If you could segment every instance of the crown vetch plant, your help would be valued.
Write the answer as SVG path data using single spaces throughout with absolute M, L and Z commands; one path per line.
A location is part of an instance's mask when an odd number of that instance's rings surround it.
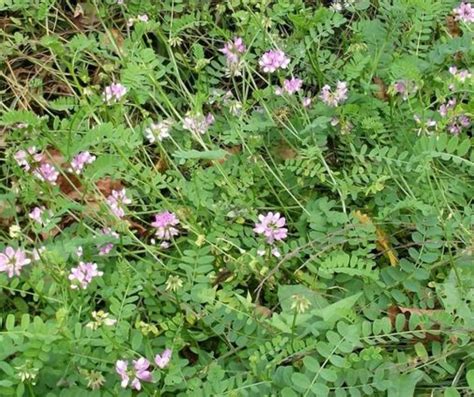
M 352 397 L 468 396 L 474 392 L 474 198 L 472 2 L 454 0 L 356 0 L 108 1 L 57 2 L 11 0 L 0 4 L 0 146 L 3 155 L 0 164 L 0 396 L 33 397 L 259 396 Z

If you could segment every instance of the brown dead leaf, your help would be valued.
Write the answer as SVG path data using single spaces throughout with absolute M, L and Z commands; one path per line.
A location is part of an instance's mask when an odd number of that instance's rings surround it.
M 377 85 L 378 86 L 378 90 L 374 93 L 375 97 L 379 99 L 384 101 L 388 101 L 389 100 L 389 96 L 387 92 L 387 87 L 383 80 L 380 77 L 376 76 L 373 79 L 373 83 Z
M 395 267 L 398 263 L 398 259 L 395 251 L 392 247 L 389 241 L 386 233 L 379 227 L 375 225 L 376 230 L 377 242 L 377 248 L 388 258 L 391 265 Z M 363 224 L 373 224 L 371 218 L 367 215 L 362 213 L 362 212 L 358 210 L 354 212 L 354 216 Z
M 114 180 L 110 178 L 104 178 L 97 181 L 96 184 L 97 189 L 99 190 L 101 194 L 107 197 L 111 194 L 112 190 L 119 190 L 123 188 L 122 182 L 118 180 Z
M 276 155 L 283 160 L 286 160 L 293 159 L 297 156 L 297 152 L 285 142 L 286 141 L 281 140 L 275 149 Z
M 452 16 L 451 15 L 446 17 L 446 26 L 449 33 L 452 37 L 456 37 L 460 36 L 461 32 L 458 21 Z
M 156 172 L 162 173 L 166 172 L 167 169 L 168 171 L 168 162 L 167 162 L 165 157 L 163 156 L 164 157 L 160 157 L 158 161 L 155 163 L 154 168 Z
M 255 313 L 265 318 L 267 318 L 271 317 L 272 313 L 273 313 L 272 310 L 264 306 L 260 305 L 257 304 L 255 307 Z
M 402 307 L 398 307 L 402 314 L 410 313 L 408 314 L 431 315 L 432 315 L 444 312 L 442 311 L 444 310 L 426 309 L 412 308 Z

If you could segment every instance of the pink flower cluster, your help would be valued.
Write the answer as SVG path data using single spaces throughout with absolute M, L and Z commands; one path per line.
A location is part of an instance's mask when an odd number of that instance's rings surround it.
M 240 60 L 240 55 L 246 51 L 246 47 L 241 37 L 236 37 L 231 41 L 227 42 L 222 49 L 219 50 L 226 56 L 228 65 L 232 65 L 237 64 Z
M 262 56 L 259 61 L 259 65 L 262 71 L 266 73 L 272 73 L 279 69 L 286 69 L 290 62 L 290 60 L 283 51 L 279 50 L 272 50 L 265 52 Z
M 113 214 L 119 218 L 124 218 L 125 214 L 124 206 L 132 203 L 131 199 L 127 197 L 125 188 L 120 190 L 113 190 L 111 194 L 107 198 L 107 202 Z
M 0 272 L 6 272 L 9 278 L 11 278 L 15 275 L 19 276 L 23 267 L 31 263 L 31 259 L 27 258 L 26 252 L 19 248 L 15 250 L 13 247 L 8 246 L 4 251 L 0 253 Z
M 184 119 L 183 124 L 183 128 L 195 134 L 200 134 L 202 135 L 206 133 L 211 125 L 213 124 L 215 120 L 213 114 L 209 113 L 205 116 L 200 113 L 194 114 L 188 113 Z
M 458 115 L 453 118 L 448 126 L 448 130 L 451 134 L 456 135 L 460 134 L 464 128 L 469 128 L 471 124 L 470 118 L 468 116 L 464 115 Z
M 456 105 L 456 101 L 457 102 L 455 98 L 453 98 L 447 101 L 447 103 L 442 103 L 440 106 L 438 111 L 439 113 L 442 117 L 446 117 L 447 116 L 449 111 L 454 109 Z
M 256 223 L 254 229 L 253 229 L 255 233 L 264 235 L 268 244 L 272 244 L 276 241 L 281 241 L 287 237 L 287 228 L 285 228 L 286 221 L 284 217 L 281 217 L 280 213 L 269 212 L 265 215 L 261 214 L 258 217 L 259 222 Z
M 71 282 L 71 288 L 75 289 L 79 288 L 86 289 L 88 285 L 89 285 L 93 278 L 98 277 L 103 275 L 103 272 L 98 270 L 97 264 L 90 262 L 80 262 L 78 266 L 72 269 L 68 278 Z
M 14 158 L 18 165 L 22 167 L 26 171 L 30 171 L 31 167 L 30 161 L 34 163 L 38 163 L 42 161 L 43 157 L 42 154 L 38 153 L 36 147 L 32 146 L 34 147 L 30 147 L 26 150 L 20 150 L 15 153 Z
M 281 95 L 285 93 L 289 95 L 293 95 L 301 90 L 303 84 L 303 80 L 298 78 L 292 77 L 293 78 L 284 80 L 283 85 L 282 87 L 277 87 L 275 91 L 276 96 L 277 95 Z
M 452 66 L 448 68 L 451 75 L 452 75 L 458 80 L 462 83 L 464 83 L 466 80 L 471 78 L 473 76 L 472 75 L 469 71 L 465 69 L 459 70 L 458 69 L 456 66 Z
M 334 93 L 329 85 L 324 85 L 321 91 L 320 96 L 321 100 L 327 105 L 332 107 L 336 107 L 342 103 L 347 99 L 348 90 L 346 82 L 338 81 Z
M 179 220 L 174 213 L 167 211 L 162 212 L 155 215 L 155 221 L 151 224 L 156 230 L 155 234 L 159 239 L 164 240 L 171 240 L 175 236 L 179 234 L 178 229 L 174 227 L 179 224 Z
M 471 4 L 464 2 L 462 2 L 458 7 L 453 9 L 453 11 L 455 15 L 455 19 L 466 23 L 470 23 L 474 22 L 474 9 L 471 5 Z
M 79 175 L 82 171 L 84 168 L 86 164 L 91 164 L 96 160 L 96 156 L 92 155 L 87 151 L 83 152 L 78 153 L 73 159 L 72 158 L 70 171 L 75 173 Z
M 98 245 L 97 247 L 99 250 L 99 255 L 102 256 L 107 255 L 113 249 L 114 245 L 111 241 L 102 245 Z M 114 231 L 110 228 L 107 227 L 102 229 L 101 234 L 105 236 L 109 236 L 112 238 L 117 239 L 119 238 L 119 234 Z
M 52 211 L 48 210 L 43 206 L 39 207 L 36 207 L 28 214 L 29 218 L 33 220 L 42 226 L 44 226 L 48 224 L 49 220 L 52 216 Z
M 120 101 L 121 98 L 125 96 L 127 92 L 127 88 L 121 84 L 119 83 L 112 83 L 112 84 L 108 86 L 104 89 L 103 96 L 104 101 L 108 104 L 111 104 Z
M 59 173 L 54 166 L 44 161 L 44 157 L 43 154 L 37 152 L 36 147 L 31 147 L 26 150 L 20 150 L 14 154 L 14 158 L 19 166 L 20 166 L 26 171 L 32 170 L 33 175 L 39 179 L 50 184 L 55 185 L 58 177 L 59 177 Z
M 130 384 L 131 388 L 140 391 L 142 386 L 141 382 L 152 382 L 152 374 L 150 370 L 150 363 L 146 358 L 142 357 L 137 360 L 132 360 L 132 365 L 129 370 L 129 362 L 125 360 L 117 360 L 115 368 L 117 373 L 121 379 L 121 387 L 125 388 Z M 169 349 L 165 349 L 161 355 L 157 354 L 155 357 L 155 363 L 160 369 L 164 369 L 169 363 L 173 352 Z

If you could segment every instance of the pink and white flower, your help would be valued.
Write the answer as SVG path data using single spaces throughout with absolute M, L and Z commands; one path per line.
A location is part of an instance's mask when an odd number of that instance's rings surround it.
M 337 107 L 347 99 L 348 90 L 346 82 L 337 81 L 336 90 L 335 88 L 334 93 L 329 85 L 324 85 L 321 91 L 320 97 L 323 102 L 329 106 L 333 107 Z
M 0 272 L 6 272 L 9 278 L 11 278 L 15 275 L 20 277 L 21 270 L 23 267 L 31 263 L 31 259 L 27 258 L 26 252 L 19 248 L 15 250 L 13 247 L 8 246 L 4 251 L 0 253 Z
M 290 62 L 290 60 L 283 51 L 279 50 L 271 50 L 264 53 L 260 59 L 259 64 L 262 71 L 266 73 L 272 73 L 279 69 L 286 69 Z
M 266 237 L 267 243 L 272 244 L 276 241 L 284 240 L 287 236 L 287 228 L 284 227 L 286 222 L 285 218 L 281 217 L 280 213 L 269 212 L 265 215 L 261 214 L 258 217 L 259 222 L 256 223 L 254 229 L 253 229 L 255 233 L 264 235 Z
M 86 151 L 85 152 L 81 152 L 76 155 L 71 162 L 71 166 L 70 171 L 71 171 L 79 175 L 82 171 L 84 168 L 86 164 L 91 164 L 96 160 L 96 156 L 90 154 L 90 152 Z
M 74 289 L 83 288 L 81 289 L 86 289 L 90 283 L 95 277 L 99 277 L 103 275 L 103 272 L 98 270 L 98 267 L 96 263 L 88 262 L 79 262 L 78 266 L 71 269 L 70 276 L 69 274 L 68 278 L 71 282 L 71 288 Z
M 148 360 L 142 357 L 142 358 L 132 361 L 133 366 L 129 371 L 128 366 L 128 361 L 122 360 L 118 360 L 116 363 L 116 371 L 121 378 L 121 387 L 126 388 L 129 383 L 132 388 L 136 390 L 141 390 L 141 382 L 152 382 L 152 377 L 151 373 L 148 368 L 149 368 L 150 364 Z
M 179 224 L 179 220 L 174 213 L 168 211 L 164 211 L 155 215 L 155 221 L 150 224 L 156 229 L 155 235 L 160 239 L 163 240 L 171 240 L 175 236 L 179 234 L 178 229 L 174 227 Z
M 157 354 L 155 357 L 155 362 L 157 366 L 161 369 L 164 369 L 169 363 L 171 359 L 172 355 L 172 350 L 168 348 L 166 348 L 162 353 L 161 355 Z

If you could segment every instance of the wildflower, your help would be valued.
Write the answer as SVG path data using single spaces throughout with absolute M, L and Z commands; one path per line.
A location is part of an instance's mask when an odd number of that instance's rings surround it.
M 159 238 L 163 240 L 171 240 L 175 236 L 179 234 L 179 230 L 174 227 L 179 224 L 179 220 L 173 212 L 165 211 L 155 215 L 155 221 L 150 225 L 157 229 L 155 235 Z
M 291 296 L 292 300 L 291 309 L 295 309 L 297 313 L 301 314 L 305 312 L 311 305 L 311 303 L 307 298 L 303 296 L 298 294 L 295 294 Z
M 266 73 L 270 73 L 274 72 L 278 69 L 286 69 L 290 62 L 290 60 L 283 51 L 279 50 L 271 50 L 266 52 L 265 52 L 259 61 L 260 68 Z
M 26 255 L 25 251 L 18 248 L 16 251 L 13 247 L 8 246 L 4 251 L 0 253 L 0 272 L 6 272 L 9 278 L 11 278 L 15 275 L 20 277 L 21 269 L 25 266 L 32 262 Z
M 89 371 L 85 370 L 81 369 L 83 370 L 80 370 L 81 375 L 87 380 L 87 387 L 93 390 L 97 390 L 101 388 L 105 382 L 106 380 L 102 373 L 98 371 L 92 371 L 94 370 Z
M 449 111 L 450 110 L 454 109 L 454 108 L 456 105 L 456 99 L 454 98 L 452 99 L 451 99 L 446 103 L 441 104 L 438 111 L 439 113 L 442 117 L 446 117 Z
M 99 250 L 99 255 L 102 256 L 106 255 L 113 249 L 114 245 L 114 244 L 110 242 L 103 245 L 98 245 L 97 247 Z M 119 234 L 115 232 L 110 228 L 107 227 L 102 229 L 101 234 L 105 236 L 109 236 L 114 238 L 117 239 L 119 238 Z
M 83 248 L 84 247 L 80 246 L 76 249 L 76 255 L 79 259 L 80 258 L 83 256 Z
M 58 177 L 59 177 L 59 173 L 56 169 L 55 167 L 48 163 L 42 163 L 40 166 L 33 171 L 33 174 L 42 181 L 50 183 L 51 185 L 55 185 Z
M 81 173 L 83 169 L 86 164 L 92 164 L 96 159 L 95 155 L 91 155 L 88 151 L 84 152 L 81 152 L 76 155 L 71 162 L 71 166 L 70 171 L 79 174 Z
M 127 197 L 125 188 L 120 190 L 113 190 L 111 194 L 107 198 L 107 202 L 113 214 L 119 218 L 123 218 L 125 214 L 124 205 L 131 204 L 131 199 Z
M 336 107 L 347 99 L 347 95 L 348 91 L 347 87 L 347 83 L 345 82 L 338 81 L 334 93 L 329 85 L 324 85 L 321 91 L 320 97 L 325 104 L 332 107 Z
M 172 120 L 166 120 L 156 123 L 152 123 L 149 128 L 145 128 L 145 135 L 147 139 L 148 139 L 150 143 L 154 143 L 156 140 L 161 141 L 166 138 L 170 137 L 170 133 L 172 124 Z
M 124 0 L 118 0 L 115 2 L 119 5 L 123 5 L 124 4 Z
M 305 108 L 309 108 L 307 107 L 311 106 L 312 102 L 312 98 L 310 97 L 304 97 L 302 100 L 302 106 Z
M 172 354 L 172 350 L 167 348 L 167 349 L 164 350 L 161 355 L 159 354 L 158 353 L 155 357 L 155 362 L 157 366 L 161 369 L 164 369 L 169 363 L 171 359 Z
M 143 22 L 148 22 L 149 20 L 149 18 L 147 14 L 137 15 L 137 20 Z
M 89 262 L 85 263 L 80 261 L 78 267 L 72 268 L 70 274 L 68 278 L 71 282 L 71 288 L 76 289 L 80 287 L 85 290 L 94 277 L 103 276 L 103 272 L 98 270 L 97 264 Z
M 281 254 L 278 248 L 274 247 L 270 250 L 270 253 L 277 258 L 281 257 Z M 265 249 L 258 249 L 257 251 L 257 255 L 260 256 L 264 256 L 267 252 L 267 250 Z
M 287 93 L 288 95 L 292 95 L 296 93 L 301 90 L 303 82 L 303 80 L 296 78 L 292 77 L 294 78 L 284 80 L 283 85 L 283 87 L 277 87 L 275 91 L 276 96 L 277 95 L 282 95 L 283 93 Z
M 260 222 L 255 224 L 254 232 L 258 234 L 263 234 L 266 238 L 268 243 L 272 245 L 274 241 L 284 240 L 287 236 L 287 230 L 288 229 L 284 228 L 286 222 L 285 218 L 280 216 L 279 212 L 275 213 L 269 212 L 265 215 L 261 214 L 258 217 Z
M 18 225 L 11 225 L 9 228 L 9 236 L 14 239 L 20 238 L 22 230 L 20 226 Z
M 16 372 L 16 373 L 18 377 L 22 383 L 29 382 L 31 382 L 31 384 L 35 385 L 35 381 L 39 372 L 38 368 L 33 367 L 34 363 L 32 361 L 28 360 L 23 364 L 19 366 L 15 366 Z
M 464 83 L 466 80 L 471 78 L 473 76 L 472 75 L 469 71 L 465 69 L 459 70 L 458 69 L 456 66 L 452 66 L 448 68 L 451 75 L 452 75 L 458 80 L 462 83 Z
M 464 128 L 466 128 L 470 127 L 471 122 L 469 117 L 465 115 L 460 115 L 455 117 L 454 117 L 448 126 L 448 130 L 451 134 L 456 135 L 460 134 Z
M 33 261 L 38 261 L 41 259 L 41 255 L 46 251 L 46 247 L 44 246 L 39 247 L 41 248 L 36 248 L 32 250 L 32 257 Z
M 420 117 L 418 115 L 414 115 L 414 119 L 416 123 L 419 127 L 417 131 L 417 135 L 421 135 L 424 131 L 427 135 L 431 135 L 433 131 L 432 129 L 436 128 L 437 124 L 434 120 L 430 118 L 425 121 L 422 121 Z
M 116 102 L 118 102 L 127 92 L 127 88 L 121 84 L 119 83 L 113 83 L 109 86 L 108 86 L 104 89 L 103 98 L 106 103 L 110 104 Z
M 183 283 L 182 279 L 178 276 L 172 276 L 170 275 L 167 280 L 165 284 L 166 286 L 165 290 L 175 292 L 181 288 L 182 288 L 183 284 Z
M 199 113 L 193 115 L 188 112 L 183 122 L 183 128 L 193 133 L 202 135 L 206 133 L 208 129 L 213 123 L 215 120 L 213 115 L 209 112 L 205 117 L 203 114 Z
M 462 2 L 457 8 L 453 9 L 453 11 L 455 15 L 455 19 L 466 23 L 470 23 L 474 22 L 474 8 L 468 3 Z
M 132 361 L 134 367 L 130 370 L 128 370 L 128 362 L 124 360 L 118 360 L 116 363 L 116 371 L 122 379 L 121 386 L 122 388 L 126 388 L 130 382 L 131 387 L 137 390 L 141 390 L 141 381 L 150 382 L 152 379 L 151 373 L 148 369 L 150 364 L 148 360 L 144 358 L 140 358 L 140 359 Z
M 240 54 L 245 53 L 246 47 L 241 37 L 236 37 L 231 41 L 227 42 L 222 49 L 219 50 L 226 56 L 228 65 L 232 65 L 238 63 L 240 59 Z
M 97 330 L 100 326 L 104 325 L 105 326 L 112 326 L 116 324 L 117 320 L 109 317 L 109 313 L 102 311 L 104 310 L 100 310 L 98 311 L 94 311 L 92 312 L 92 316 L 94 320 L 86 324 L 86 327 L 91 329 L 93 330 Z
M 20 150 L 16 152 L 13 156 L 18 165 L 22 167 L 25 171 L 29 171 L 31 168 L 29 161 L 31 159 L 36 162 L 38 162 L 42 160 L 42 155 L 38 153 L 36 147 L 32 146 L 25 151 L 26 150 Z

